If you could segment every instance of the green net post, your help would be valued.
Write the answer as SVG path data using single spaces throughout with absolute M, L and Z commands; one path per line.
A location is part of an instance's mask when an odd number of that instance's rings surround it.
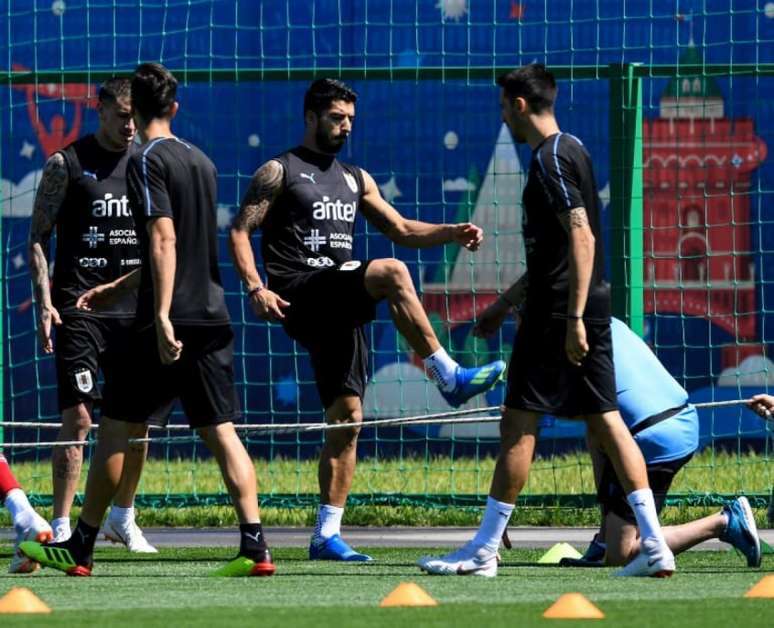
M 614 315 L 624 321 L 639 335 L 643 334 L 644 311 L 643 296 L 643 129 L 642 79 L 634 73 L 637 64 L 614 65 L 610 65 L 610 135 L 611 143 L 610 160 L 610 188 L 612 279 L 612 309 Z

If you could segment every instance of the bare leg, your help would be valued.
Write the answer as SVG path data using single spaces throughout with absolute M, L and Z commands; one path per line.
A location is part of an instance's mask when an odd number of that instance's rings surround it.
M 129 438 L 142 437 L 146 429 L 144 424 L 135 424 L 114 420 L 103 416 L 100 421 L 98 440 L 93 456 L 88 475 L 84 503 L 80 517 L 88 526 L 99 527 L 106 511 L 112 501 L 120 481 Z
M 53 497 L 53 518 L 69 517 L 72 503 L 78 487 L 81 472 L 83 456 L 83 446 L 63 446 L 53 448 L 52 455 Z M 87 438 L 91 425 L 91 404 L 82 403 L 67 409 L 62 412 L 62 424 L 57 436 L 57 441 L 82 441 Z
M 537 439 L 540 414 L 521 410 L 507 409 L 503 414 L 500 426 L 501 438 L 501 446 L 493 477 L 489 495 L 494 499 L 500 502 L 511 504 L 515 503 L 517 497 L 526 482 L 531 464 Z
M 662 530 L 667 544 L 674 554 L 679 554 L 703 542 L 721 536 L 726 526 L 726 519 L 720 512 L 712 515 L 680 525 L 663 527 Z M 640 550 L 640 541 L 636 525 L 628 522 L 613 513 L 609 513 L 606 519 L 607 536 L 608 540 L 606 560 L 607 565 L 624 565 L 636 556 Z
M 148 442 L 142 443 L 129 443 L 125 454 L 122 471 L 119 484 L 113 502 L 116 506 L 128 508 L 133 506 L 135 496 L 141 477 L 148 450 Z M 146 427 L 142 437 L 147 437 L 148 431 Z
M 225 483 L 230 495 L 241 524 L 260 523 L 260 516 L 257 495 L 257 485 L 254 466 L 242 442 L 239 438 L 232 422 L 228 422 L 197 429 L 197 431 L 217 460 Z
M 592 415 L 586 418 L 587 425 L 591 438 L 600 445 L 607 455 L 614 467 L 618 477 L 627 495 L 636 490 L 649 488 L 645 462 L 640 450 L 617 411 L 596 415 Z
M 321 452 L 318 470 L 318 476 L 321 503 L 344 508 L 353 479 L 356 465 L 357 438 L 360 428 L 354 427 L 350 429 L 333 430 L 326 433 L 324 445 Z M 338 397 L 326 411 L 326 417 L 329 423 L 361 423 L 363 418 L 361 401 L 359 397 L 352 395 Z
M 372 261 L 368 267 L 365 276 L 365 286 L 370 295 L 376 300 L 387 299 L 391 316 L 398 330 L 418 356 L 423 359 L 431 355 L 441 347 L 424 309 L 418 297 L 409 272 L 405 264 L 397 259 L 387 258 Z

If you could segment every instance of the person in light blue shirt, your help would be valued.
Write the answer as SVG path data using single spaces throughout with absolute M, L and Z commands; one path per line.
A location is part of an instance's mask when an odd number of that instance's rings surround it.
M 699 446 L 699 419 L 696 409 L 689 403 L 688 394 L 669 373 L 642 339 L 618 319 L 612 318 L 611 325 L 617 399 L 621 415 L 643 454 L 657 509 L 661 512 L 674 477 L 691 458 Z M 639 552 L 639 538 L 635 519 L 622 487 L 610 462 L 595 443 L 589 440 L 602 515 L 601 527 L 581 561 L 565 561 L 568 565 L 590 563 L 624 565 Z M 718 538 L 735 546 L 746 556 L 749 566 L 758 566 L 760 562 L 760 546 L 753 516 L 747 498 L 740 497 L 726 505 L 721 512 L 683 525 L 663 527 L 665 538 L 673 553 L 677 554 L 703 541 Z
M 688 393 L 674 379 L 642 339 L 618 319 L 611 318 L 611 330 L 617 401 L 622 418 L 643 453 L 657 511 L 661 512 L 674 477 L 690 459 L 699 446 L 699 419 L 696 410 L 689 402 Z M 589 439 L 588 443 L 593 462 L 602 518 L 600 528 L 581 559 L 563 559 L 561 564 L 568 566 L 624 565 L 638 555 L 640 542 L 636 520 L 612 465 L 595 442 Z M 754 519 L 748 500 L 743 496 L 725 504 L 721 512 L 682 525 L 662 527 L 664 537 L 671 551 L 677 554 L 706 540 L 717 538 L 739 549 L 747 559 L 748 566 L 757 567 L 761 561 L 760 544 Z M 513 292 L 505 305 L 499 299 L 480 314 L 473 331 L 476 336 L 488 337 L 496 333 L 513 307 L 518 307 L 523 295 Z M 750 401 L 749 407 L 762 416 L 774 411 L 774 397 L 759 394 Z M 509 545 L 506 533 L 502 538 Z

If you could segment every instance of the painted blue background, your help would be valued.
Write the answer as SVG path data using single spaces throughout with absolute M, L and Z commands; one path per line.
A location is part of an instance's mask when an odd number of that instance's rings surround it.
M 23 2 L 10 0 L 0 16 L 0 56 L 5 70 L 15 63 L 38 70 L 131 70 L 139 61 L 156 60 L 175 70 L 320 67 L 515 66 L 535 60 L 557 65 L 599 65 L 626 62 L 675 64 L 692 37 L 707 63 L 774 63 L 774 10 L 762 0 L 649 1 L 585 0 L 545 2 L 404 0 L 277 0 L 258 2 L 143 1 L 141 10 L 133 3 L 64 2 L 63 13 L 49 0 Z M 485 81 L 405 81 L 354 81 L 360 96 L 355 132 L 343 158 L 363 166 L 381 185 L 393 177 L 402 194 L 393 203 L 403 214 L 429 221 L 455 220 L 462 192 L 442 192 L 442 181 L 486 171 L 500 127 L 496 89 Z M 218 166 L 223 226 L 233 213 L 257 164 L 299 142 L 302 131 L 301 105 L 305 82 L 192 83 L 181 87 L 176 133 L 203 148 Z M 279 327 L 256 323 L 246 309 L 224 245 L 222 252 L 223 274 L 237 331 L 239 373 L 249 422 L 317 420 L 321 411 L 305 354 L 297 352 Z M 10 216 L 6 202 L 3 232 L 6 311 L 6 417 L 15 420 L 56 417 L 53 364 L 36 353 L 26 257 L 28 218 Z M 648 336 L 672 374 L 698 399 L 735 398 L 751 390 L 714 386 L 722 369 L 719 346 L 734 339 L 703 319 L 667 315 L 648 318 Z M 774 170 L 770 157 L 752 178 L 751 223 L 759 309 L 755 341 L 768 346 L 774 338 L 774 210 L 771 205 Z M 557 112 L 562 127 L 582 137 L 593 156 L 601 188 L 609 181 L 608 85 L 605 79 L 562 81 Z M 5 87 L 0 88 L 1 174 L 3 179 L 16 185 L 45 162 L 27 113 L 23 92 Z M 774 151 L 773 78 L 718 77 L 729 118 L 754 117 L 757 135 Z M 435 272 L 443 250 L 399 250 L 360 223 L 357 255 L 371 257 L 395 255 L 408 262 L 417 283 Z M 736 409 L 702 414 L 702 442 L 726 435 L 759 441 L 764 435 L 760 422 L 745 411 Z M 409 358 L 401 351 L 385 309 L 371 330 L 373 368 Z M 256 438 L 257 445 L 292 456 L 294 448 L 319 437 Z M 654 118 L 666 79 L 645 80 L 645 115 Z M 73 103 L 41 98 L 37 105 L 44 121 L 58 113 L 71 120 Z M 549 437 L 577 439 L 579 426 L 546 429 Z M 506 356 L 514 326 L 507 326 L 502 346 L 495 342 L 489 348 Z M 443 145 L 446 132 L 454 130 L 460 141 L 452 151 Z M 96 128 L 95 111 L 87 109 L 83 132 Z M 457 349 L 462 346 L 470 326 L 463 326 L 454 332 Z M 424 447 L 424 432 L 404 435 Z M 501 387 L 486 397 L 490 404 L 502 399 Z M 392 441 L 400 435 L 385 431 L 379 438 Z M 528 163 L 528 151 L 518 148 L 522 164 Z M 16 429 L 7 439 L 30 435 Z

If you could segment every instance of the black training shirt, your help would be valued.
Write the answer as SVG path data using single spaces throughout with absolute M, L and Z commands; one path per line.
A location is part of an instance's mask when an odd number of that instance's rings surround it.
M 363 177 L 359 168 L 339 161 L 334 156 L 321 154 L 300 146 L 274 158 L 283 166 L 283 191 L 273 203 L 262 224 L 262 254 L 271 289 L 282 292 L 292 288 L 295 280 L 308 273 L 339 266 L 352 259 L 354 225 L 364 191 Z
M 558 219 L 561 214 L 577 207 L 585 208 L 595 240 L 595 250 L 593 267 L 584 319 L 606 321 L 610 315 L 609 285 L 604 281 L 604 254 L 600 223 L 599 199 L 590 156 L 580 140 L 570 134 L 558 133 L 545 138 L 533 151 L 527 183 L 523 192 L 523 232 L 526 250 L 529 279 L 526 302 L 526 312 L 536 316 L 566 317 L 568 300 L 569 236 Z
M 61 150 L 66 163 L 68 178 L 66 194 L 56 219 L 56 253 L 52 290 L 52 302 L 61 315 L 91 317 L 134 318 L 137 297 L 132 293 L 98 312 L 85 312 L 74 307 L 79 295 L 91 288 L 111 281 L 139 267 L 140 261 L 134 223 L 128 202 L 126 186 L 126 170 L 129 157 L 136 149 L 134 143 L 121 152 L 109 151 L 100 145 L 94 135 L 87 135 Z
M 178 138 L 155 138 L 142 147 L 140 151 L 131 157 L 127 169 L 127 184 L 131 208 L 136 222 L 142 262 L 142 275 L 138 298 L 137 320 L 139 325 L 147 325 L 154 320 L 154 296 L 149 254 L 150 238 L 147 231 L 147 223 L 154 218 L 167 217 L 173 219 L 176 236 L 176 268 L 170 318 L 174 324 L 195 325 L 215 325 L 228 324 L 230 320 L 226 306 L 218 266 L 216 168 L 207 156 L 193 145 Z

